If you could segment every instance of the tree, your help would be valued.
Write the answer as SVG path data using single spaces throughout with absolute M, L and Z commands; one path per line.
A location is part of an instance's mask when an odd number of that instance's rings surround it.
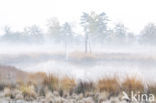
M 63 44 L 64 42 L 65 48 L 66 60 L 68 60 L 68 47 L 69 43 L 71 43 L 73 39 L 73 32 L 71 27 L 69 23 L 67 23 L 67 22 L 63 24 L 62 29 L 61 37 Z
M 114 38 L 117 43 L 122 44 L 125 42 L 126 37 L 127 33 L 127 28 L 123 25 L 125 24 L 119 23 L 115 26 L 114 31 Z
M 63 24 L 62 29 L 61 38 L 62 36 L 61 40 L 62 38 L 62 42 L 64 42 L 66 48 L 68 45 L 68 44 L 72 42 L 73 37 L 72 33 L 73 33 L 72 29 L 69 23 L 68 24 L 67 22 Z
M 126 40 L 126 42 L 129 44 L 133 44 L 137 43 L 136 40 L 136 35 L 135 37 L 134 33 L 131 32 L 127 33 Z
M 11 32 L 11 27 L 9 26 L 5 26 L 4 29 L 5 34 L 10 34 Z
M 96 14 L 95 12 L 91 12 L 90 14 L 84 12 L 82 16 L 81 17 L 81 25 L 83 26 L 85 34 L 85 53 L 89 52 L 88 51 L 88 45 L 90 41 L 96 39 L 94 38 L 98 38 L 101 34 L 102 36 L 104 32 L 105 31 L 107 27 L 106 23 L 107 24 L 108 19 L 105 13 Z
M 35 25 L 31 25 L 33 26 L 25 27 L 24 29 L 23 36 L 25 39 L 26 41 L 26 38 L 29 42 L 33 42 L 40 43 L 44 41 L 42 40 L 44 40 L 42 31 L 39 26 Z
M 53 18 L 49 20 L 48 21 L 48 37 L 50 40 L 51 41 L 52 40 L 56 42 L 60 42 L 61 38 L 60 40 L 61 32 L 61 27 L 60 23 L 57 18 Z
M 4 35 L 1 37 L 2 41 L 9 42 L 15 42 L 13 43 L 18 42 L 19 42 L 21 37 L 21 33 L 19 32 L 14 32 L 10 29 L 12 28 L 8 26 L 5 26 L 4 29 Z
M 139 39 L 140 43 L 145 44 L 143 43 L 148 44 L 155 44 L 156 42 L 156 25 L 152 23 L 149 23 L 149 24 L 145 26 L 143 30 L 142 30 L 140 34 L 141 34 L 140 37 L 140 41 Z
M 74 39 L 73 34 L 72 28 L 70 24 L 67 22 L 66 22 L 62 25 L 61 26 L 58 20 L 59 19 L 54 18 L 53 18 L 49 20 L 48 25 L 48 37 L 57 43 L 63 43 L 65 47 L 66 60 L 68 57 L 68 47 L 69 45 L 72 41 Z

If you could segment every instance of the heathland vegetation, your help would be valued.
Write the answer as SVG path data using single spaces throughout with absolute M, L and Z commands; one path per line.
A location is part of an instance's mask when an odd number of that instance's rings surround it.
M 13 67 L 7 66 L 0 66 L 0 70 L 7 71 L 5 72 L 0 72 L 0 98 L 3 100 L 20 102 L 20 100 L 24 102 L 28 102 L 43 103 L 41 102 L 48 103 L 104 103 L 109 100 L 117 103 L 125 101 L 126 103 L 127 99 L 128 98 L 122 98 L 122 93 L 123 91 L 130 95 L 131 91 L 142 94 L 144 93 L 149 94 L 151 93 L 156 94 L 156 87 L 154 83 L 152 83 L 152 84 L 142 80 L 136 76 L 128 76 L 122 79 L 121 79 L 117 76 L 101 78 L 101 79 L 94 81 L 89 81 L 77 80 L 74 78 L 66 76 L 58 77 L 57 75 L 50 73 L 49 74 L 42 72 L 30 73 L 22 71 L 19 70 Z

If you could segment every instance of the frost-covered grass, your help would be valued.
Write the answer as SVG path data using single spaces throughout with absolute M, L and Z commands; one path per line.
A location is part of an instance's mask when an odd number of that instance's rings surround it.
M 4 91 L 6 87 L 12 89 L 18 89 L 22 93 L 24 97 L 29 96 L 31 97 L 37 95 L 41 95 L 45 96 L 47 91 L 52 91 L 50 92 L 58 91 L 59 95 L 63 96 L 64 93 L 68 93 L 71 95 L 74 93 L 78 94 L 82 94 L 81 93 L 85 95 L 90 92 L 94 93 L 98 93 L 106 92 L 110 94 L 112 96 L 118 95 L 123 91 L 129 92 L 132 91 L 137 91 L 144 92 L 145 88 L 145 86 L 143 82 L 136 77 L 128 77 L 124 79 L 121 82 L 120 78 L 116 77 L 117 76 L 111 77 L 103 77 L 102 79 L 95 81 L 78 81 L 73 78 L 67 76 L 61 77 L 56 76 L 55 74 L 50 74 L 52 73 L 47 74 L 43 72 L 39 72 L 35 73 L 30 73 L 27 75 L 27 79 L 25 82 L 24 80 L 19 82 L 18 80 L 14 88 L 8 85 L 4 86 L 1 82 L 0 85 L 4 87 L 0 89 Z M 149 85 L 148 88 L 150 92 L 156 91 L 155 90 L 155 85 Z
M 0 90 L 1 96 L 0 95 L 0 100 L 10 100 L 15 101 L 22 100 L 23 102 L 28 101 L 37 101 L 34 103 L 39 103 L 44 100 L 46 102 L 52 101 L 55 103 L 75 103 L 73 102 L 80 103 L 103 103 L 107 101 L 110 101 L 107 103 L 111 103 L 111 101 L 115 101 L 119 103 L 122 102 L 121 98 L 123 90 L 127 93 L 131 92 L 129 91 L 133 91 L 135 92 L 139 91 L 142 93 L 151 93 L 155 94 L 156 88 L 155 90 L 156 85 L 148 83 L 148 86 L 146 85 L 147 83 L 136 76 L 130 76 L 121 79 L 120 77 L 116 76 L 108 77 L 110 76 L 104 77 L 100 79 L 95 81 L 87 80 L 89 81 L 83 80 L 76 80 L 73 78 L 66 76 L 59 77 L 58 75 L 51 73 L 39 72 L 35 72 L 37 73 L 27 73 L 26 80 L 16 81 L 15 86 L 12 86 L 12 84 L 5 85 L 5 87 L 1 82 L 0 85 L 4 87 Z M 58 101 L 59 99 L 59 102 L 55 102 Z

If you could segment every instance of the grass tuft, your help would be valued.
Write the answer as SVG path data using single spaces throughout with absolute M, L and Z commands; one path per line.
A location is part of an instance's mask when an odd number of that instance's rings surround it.
M 60 86 L 59 81 L 60 83 L 59 78 L 52 74 L 50 74 L 45 76 L 43 81 L 43 85 L 48 87 L 51 91 L 58 90 L 59 90 Z
M 117 77 L 114 77 L 110 78 L 106 77 L 98 81 L 97 87 L 100 92 L 107 92 L 113 95 L 115 95 L 120 91 L 120 87 L 119 80 Z
M 75 92 L 78 94 L 82 93 L 85 94 L 87 92 L 91 92 L 95 91 L 95 84 L 93 82 L 89 81 L 90 82 L 84 81 L 80 81 L 77 85 L 75 89 Z
M 122 90 L 123 90 L 128 93 L 130 94 L 132 90 L 134 92 L 140 91 L 138 92 L 144 92 L 144 86 L 143 82 L 139 79 L 138 80 L 136 76 L 132 76 L 134 77 L 128 77 L 123 81 L 122 86 Z
M 67 76 L 66 76 L 62 78 L 61 81 L 61 87 L 60 88 L 68 92 L 72 90 L 72 88 L 73 90 L 76 85 L 76 83 L 74 79 Z

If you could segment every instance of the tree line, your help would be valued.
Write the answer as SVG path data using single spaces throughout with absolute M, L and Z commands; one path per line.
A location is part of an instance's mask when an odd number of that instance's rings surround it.
M 37 25 L 33 25 L 29 27 L 25 27 L 22 32 L 17 31 L 13 32 L 10 27 L 6 26 L 4 29 L 4 34 L 0 37 L 0 41 L 3 42 L 10 42 L 17 43 L 15 42 L 26 43 L 43 43 L 49 41 L 47 42 L 59 43 L 64 44 L 66 49 L 71 43 L 79 44 L 83 44 L 85 48 L 85 52 L 87 52 L 91 45 L 98 44 L 103 45 L 107 44 L 118 45 L 132 45 L 138 43 L 136 44 L 145 45 L 155 45 L 156 41 L 156 26 L 154 23 L 150 23 L 146 25 L 143 29 L 138 35 L 132 32 L 128 32 L 128 30 L 123 23 L 119 23 L 115 25 L 114 24 L 114 28 L 109 28 L 108 24 L 110 20 L 107 15 L 103 12 L 98 14 L 99 13 L 91 12 L 89 13 L 83 12 L 81 16 L 80 23 L 80 24 L 83 29 L 83 34 L 75 32 L 71 23 L 67 22 L 63 23 L 65 24 L 60 24 L 59 20 L 57 18 L 53 18 L 48 21 L 47 27 L 47 31 L 43 32 L 41 28 Z

